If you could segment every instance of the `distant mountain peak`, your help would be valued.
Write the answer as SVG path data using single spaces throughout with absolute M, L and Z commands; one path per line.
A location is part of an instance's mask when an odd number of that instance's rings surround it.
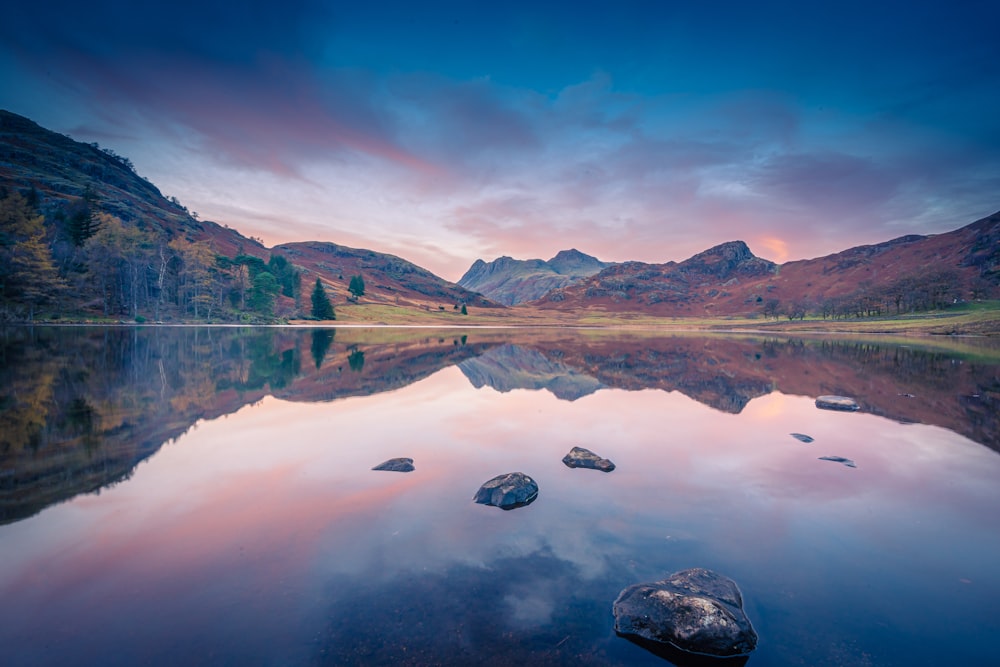
M 564 287 L 599 272 L 610 265 L 575 249 L 561 251 L 548 261 L 538 259 L 518 260 L 505 255 L 487 263 L 480 259 L 476 260 L 458 282 L 460 286 L 480 293 L 497 302 L 510 305 L 538 299 L 551 290 Z

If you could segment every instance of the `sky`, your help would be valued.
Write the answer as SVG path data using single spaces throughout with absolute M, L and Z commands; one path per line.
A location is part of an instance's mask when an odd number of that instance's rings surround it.
M 404 2 L 150 2 L 16 0 L 6 3 L 0 23 L 0 106 L 81 141 L 97 143 L 131 159 L 140 174 L 200 215 L 272 244 L 316 239 L 398 255 L 455 282 L 476 258 L 549 258 L 572 247 L 607 261 L 677 262 L 718 243 L 744 239 L 755 254 L 777 262 L 809 258 L 913 233 L 928 234 L 952 230 L 1000 210 L 1000 4 L 994 1 L 779 2 Z

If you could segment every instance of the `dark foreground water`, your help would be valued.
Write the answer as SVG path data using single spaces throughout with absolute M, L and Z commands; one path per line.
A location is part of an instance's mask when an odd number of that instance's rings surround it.
M 712 568 L 738 582 L 760 641 L 748 665 L 1000 665 L 1000 349 L 985 342 L 612 334 L 606 332 L 127 328 L 0 329 L 0 665 L 546 665 L 668 664 L 613 632 L 612 602 L 624 587 L 691 567 Z M 528 473 L 541 487 L 535 503 L 509 512 L 471 502 L 481 482 L 512 470 Z M 567 468 L 560 460 L 574 446 L 585 446 L 618 464 L 612 473 Z M 862 405 L 858 413 L 823 412 L 813 402 L 821 394 L 849 394 Z M 399 455 L 415 459 L 412 473 L 374 472 L 370 467 Z M 822 455 L 849 457 L 857 468 L 819 459 Z

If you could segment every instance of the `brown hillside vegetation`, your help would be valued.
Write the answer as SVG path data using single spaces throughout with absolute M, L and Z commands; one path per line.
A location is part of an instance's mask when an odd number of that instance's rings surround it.
M 947 306 L 955 302 L 1000 296 L 1000 212 L 954 231 L 932 236 L 908 236 L 876 245 L 858 247 L 820 258 L 776 265 L 754 256 L 743 242 L 728 242 L 679 263 L 653 264 L 630 262 L 613 266 L 578 284 L 554 291 L 532 305 L 542 309 L 564 311 L 598 308 L 611 312 L 641 312 L 669 317 L 710 317 L 754 314 L 797 317 L 811 312 L 829 317 L 881 315 Z

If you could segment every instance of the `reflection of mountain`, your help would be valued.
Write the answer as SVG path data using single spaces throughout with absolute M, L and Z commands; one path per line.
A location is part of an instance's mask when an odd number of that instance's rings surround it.
M 506 344 L 492 349 L 477 357 L 461 362 L 459 367 L 472 385 L 478 388 L 489 386 L 500 392 L 507 392 L 516 389 L 547 389 L 559 398 L 572 401 L 594 392 L 603 387 L 602 383 L 590 376 L 579 372 L 560 363 L 551 361 L 538 351 L 515 345 Z
M 401 388 L 455 364 L 475 387 L 546 389 L 561 399 L 574 400 L 603 388 L 675 390 L 716 409 L 737 414 L 754 398 L 774 391 L 797 395 L 845 394 L 856 398 L 864 411 L 896 420 L 940 425 L 1000 452 L 1000 356 L 994 348 L 917 347 L 852 339 L 795 339 L 585 334 L 538 330 L 477 330 L 466 335 L 416 330 L 177 328 L 0 328 L 0 523 L 18 520 L 56 503 L 128 478 L 136 465 L 200 420 L 219 417 L 270 395 L 291 401 L 314 402 L 369 395 Z
M 155 453 L 163 444 L 183 434 L 198 420 L 218 418 L 272 394 L 286 400 L 315 401 L 374 394 L 402 387 L 485 350 L 485 345 L 465 345 L 460 337 L 424 339 L 399 343 L 371 344 L 337 341 L 332 329 L 316 341 L 309 330 L 206 328 L 38 328 L 0 329 L 0 505 L 0 524 L 31 516 L 47 506 L 128 478 L 138 463 Z
M 654 388 L 680 392 L 702 403 L 727 412 L 739 413 L 751 399 L 773 391 L 813 397 L 825 394 L 841 394 L 856 398 L 864 411 L 900 421 L 933 424 L 947 428 L 1000 452 L 1000 365 L 995 347 L 984 355 L 973 351 L 960 354 L 947 349 L 922 349 L 913 346 L 851 339 L 777 339 L 676 336 L 663 338 L 625 337 L 600 339 L 581 345 L 551 345 L 539 340 L 529 345 L 547 355 L 558 354 L 562 364 L 592 376 L 607 386 L 632 390 Z

